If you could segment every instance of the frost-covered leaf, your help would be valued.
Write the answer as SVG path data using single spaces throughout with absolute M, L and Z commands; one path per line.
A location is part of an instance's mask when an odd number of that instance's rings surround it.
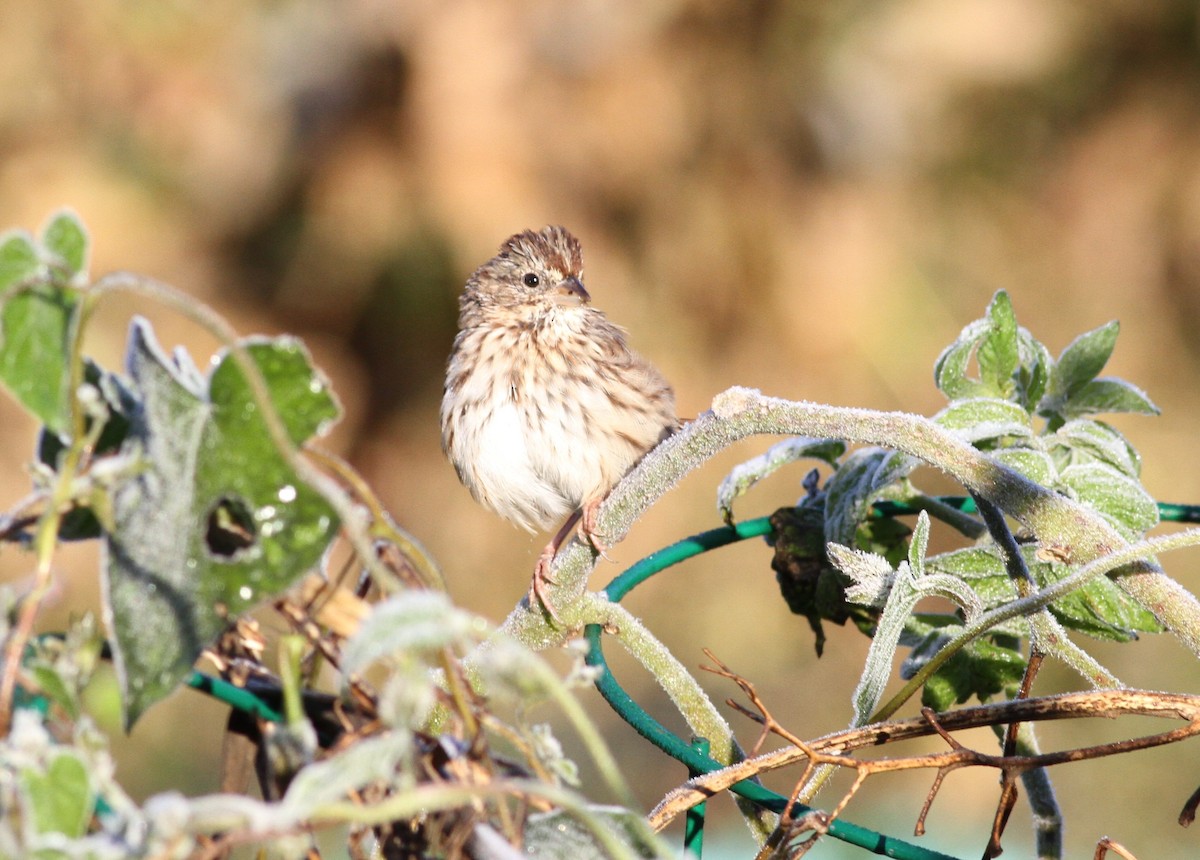
M 985 318 L 968 324 L 962 331 L 957 340 L 941 353 L 935 364 L 935 383 L 947 398 L 953 401 L 962 399 L 986 397 L 994 394 L 982 383 L 967 376 L 967 372 L 971 359 L 978 344 L 990 328 L 990 321 Z
M 1017 324 L 1009 296 L 1000 290 L 990 303 L 985 317 L 965 326 L 956 341 L 941 354 L 935 366 L 935 380 L 938 387 L 952 403 L 970 399 L 995 399 L 1008 401 L 1030 413 L 1043 398 L 1053 363 L 1049 350 L 1026 329 Z M 968 375 L 972 358 L 977 361 L 979 372 L 977 379 Z
M 1051 604 L 1050 610 L 1065 627 L 1099 638 L 1123 641 L 1133 638 L 1140 632 L 1159 632 L 1161 628 L 1156 619 L 1107 577 L 1098 577 Z M 1018 597 L 998 550 L 994 545 L 959 549 L 927 559 L 929 571 L 958 577 L 968 584 L 989 609 Z M 1038 588 L 1045 587 L 1071 573 L 1071 567 L 1053 560 L 1053 554 L 1036 545 L 1026 545 L 1021 548 L 1022 556 Z
M 38 251 L 28 234 L 13 231 L 0 239 L 0 379 L 17 400 L 54 433 L 66 433 L 70 421 L 68 363 L 71 327 L 78 307 L 78 293 L 41 276 L 45 273 Z
M 973 444 L 983 441 L 1008 437 L 1026 438 L 1032 436 L 1029 413 L 1019 405 L 1007 400 L 992 398 L 972 398 L 956 401 L 936 415 L 933 420 L 965 441 Z
M 1056 601 L 1050 607 L 1050 611 L 1065 627 L 1101 639 L 1123 642 L 1135 639 L 1140 632 L 1161 632 L 1163 628 L 1152 614 L 1127 594 L 1112 580 L 1105 576 L 1098 576 Z M 1027 563 L 1039 587 L 1044 587 L 1070 574 L 1073 570 L 1066 565 L 1044 560 L 1044 556 L 1030 547 L 1026 552 Z
M 1020 354 L 1020 363 L 1015 377 L 1016 383 L 1015 399 L 1028 413 L 1033 413 L 1043 397 L 1046 390 L 1054 362 L 1049 350 L 1026 329 L 1022 327 L 1018 333 L 1018 339 Z
M 733 524 L 733 502 L 755 484 L 784 466 L 802 459 L 817 459 L 832 465 L 845 453 L 846 445 L 843 441 L 830 439 L 816 439 L 809 437 L 793 437 L 782 441 L 772 446 L 763 454 L 734 467 L 719 486 L 717 494 L 718 511 L 727 524 Z
M 1061 470 L 1058 489 L 1066 489 L 1081 503 L 1097 511 L 1128 537 L 1137 538 L 1158 524 L 1158 509 L 1155 501 L 1137 480 L 1104 463 L 1095 462 L 1073 464 Z
M 1016 593 L 1008 576 L 1005 564 L 994 545 L 966 547 L 927 558 L 928 571 L 958 577 L 968 584 L 984 603 L 985 607 L 990 608 L 1014 598 Z
M 1056 363 L 1050 377 L 1047 394 L 1051 400 L 1058 402 L 1066 400 L 1099 375 L 1113 352 L 1119 332 L 1119 322 L 1113 321 L 1079 336 L 1066 347 Z
M 1012 394 L 1014 387 L 1014 375 L 1019 362 L 1018 327 L 1009 296 L 1003 291 L 998 291 L 987 309 L 988 330 L 981 340 L 977 352 L 980 380 L 993 396 L 1006 399 Z
M 826 542 L 853 545 L 858 524 L 869 516 L 871 503 L 890 490 L 894 490 L 920 463 L 914 458 L 899 452 L 876 448 L 866 448 L 853 451 L 826 483 L 825 520 Z
M 605 860 L 613 856 L 608 847 L 576 816 L 561 810 L 531 815 L 527 820 L 525 828 L 526 853 L 529 857 L 580 860 Z M 585 813 L 588 818 L 635 857 L 652 858 L 671 857 L 675 854 L 651 832 L 641 816 L 619 806 L 586 806 Z
M 339 526 L 337 517 L 322 497 L 302 483 L 272 441 L 246 381 L 231 355 L 223 354 L 206 381 L 185 361 L 169 359 L 158 347 L 148 324 L 138 319 L 132 327 L 127 361 L 131 390 L 138 402 L 123 453 L 142 458 L 145 467 L 117 484 L 111 498 L 113 530 L 106 536 L 105 584 L 106 614 L 114 641 L 114 652 L 128 724 L 180 682 L 199 654 L 228 624 L 228 619 L 285 589 L 316 563 Z M 338 407 L 299 343 L 292 338 L 250 341 L 246 347 L 265 378 L 270 395 L 293 442 L 299 444 L 335 419 Z
M 884 606 L 896 572 L 886 559 L 876 554 L 846 547 L 839 544 L 828 544 L 827 551 L 830 562 L 849 578 L 852 583 L 845 589 L 845 599 L 850 602 L 877 608 Z
M 86 276 L 89 250 L 89 238 L 85 228 L 74 212 L 63 210 L 54 214 L 43 229 L 41 239 L 43 246 L 57 264 L 63 266 L 72 280 Z
M 1033 448 L 1017 448 L 1013 447 L 991 452 L 993 459 L 1029 478 L 1033 481 L 1044 486 L 1052 486 L 1058 475 L 1058 471 L 1052 458 L 1043 451 Z
M 1140 474 L 1141 458 L 1138 452 L 1119 431 L 1107 424 L 1093 419 L 1076 419 L 1066 423 L 1046 439 L 1046 445 L 1061 461 L 1064 465 L 1080 463 L 1096 460 L 1109 465 L 1131 478 L 1136 478 Z
M 1062 414 L 1068 418 L 1094 414 L 1115 413 L 1129 413 L 1149 415 L 1157 415 L 1160 411 L 1144 391 L 1127 381 L 1115 378 L 1099 378 L 1086 383 L 1071 396 L 1062 407 Z

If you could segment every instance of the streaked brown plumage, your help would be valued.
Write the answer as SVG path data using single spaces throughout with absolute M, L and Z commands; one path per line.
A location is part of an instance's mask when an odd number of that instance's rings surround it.
M 595 512 L 608 493 L 642 456 L 677 427 L 673 390 L 659 372 L 627 346 L 624 331 L 593 306 L 582 282 L 582 253 L 579 241 L 561 226 L 515 234 L 469 278 L 460 300 L 459 330 L 450 358 L 441 410 L 442 446 L 464 484 L 479 503 L 528 530 L 545 530 L 566 517 L 565 525 L 541 553 L 531 587 L 531 603 L 537 598 L 553 617 L 554 611 L 542 592 L 554 554 L 579 519 L 581 533 L 599 552 L 604 550 L 595 528 Z

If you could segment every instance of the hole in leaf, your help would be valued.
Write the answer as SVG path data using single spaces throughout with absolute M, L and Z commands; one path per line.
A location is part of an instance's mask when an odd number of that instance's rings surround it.
M 236 498 L 222 497 L 208 514 L 205 538 L 206 546 L 210 554 L 221 559 L 230 559 L 253 545 L 257 537 L 256 527 L 250 509 L 242 500 Z

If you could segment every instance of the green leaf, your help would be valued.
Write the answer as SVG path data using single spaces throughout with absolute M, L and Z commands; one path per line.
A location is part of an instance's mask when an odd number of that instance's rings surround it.
M 133 322 L 127 367 L 132 395 L 138 399 L 123 452 L 144 459 L 145 467 L 116 486 L 111 501 L 113 530 L 106 538 L 106 608 L 114 641 L 114 656 L 122 688 L 127 725 L 179 684 L 203 648 L 225 629 L 229 619 L 288 587 L 317 562 L 339 525 L 335 513 L 315 491 L 303 485 L 271 440 L 248 385 L 230 354 L 223 355 L 206 381 L 182 352 L 169 359 L 159 348 L 146 321 Z M 297 340 L 258 340 L 247 345 L 294 443 L 324 428 L 337 414 L 336 404 Z
M 69 426 L 68 358 L 72 320 L 79 304 L 76 291 L 44 282 L 33 282 L 41 270 L 36 250 L 27 235 L 13 232 L 0 245 L 0 290 L 3 294 L 0 310 L 0 380 L 18 401 L 53 432 L 63 434 Z
M 978 639 L 968 644 L 945 663 L 927 682 L 922 693 L 922 703 L 941 712 L 956 704 L 961 704 L 974 697 L 982 703 L 999 694 L 1009 697 L 1015 694 L 1024 672 L 1026 661 L 1023 655 L 1015 648 L 985 639 Z
M 1120 641 L 1136 638 L 1136 632 L 1160 632 L 1162 628 L 1152 614 L 1140 606 L 1107 577 L 1098 577 L 1050 605 L 1050 610 L 1065 626 L 1098 638 Z M 953 574 L 966 581 L 989 609 L 1016 598 L 1017 594 L 997 549 L 991 545 L 953 551 L 927 559 L 927 566 L 930 572 Z M 1047 586 L 1069 574 L 1072 570 L 1068 566 L 1047 560 L 1047 556 L 1038 545 L 1022 546 L 1022 555 L 1039 588 Z M 1017 632 L 1016 627 L 1003 631 L 1010 634 Z
M 973 398 L 957 400 L 934 417 L 934 421 L 972 444 L 988 440 L 1010 437 L 1028 438 L 1033 434 L 1029 413 L 1020 406 L 1010 401 L 996 398 Z
M 51 758 L 43 773 L 28 767 L 21 772 L 21 787 L 34 830 L 41 834 L 59 834 L 72 839 L 82 837 L 93 812 L 94 798 L 85 764 L 73 753 L 63 751 Z
M 71 719 L 77 719 L 79 715 L 79 704 L 78 699 L 55 668 L 47 665 L 35 665 L 27 669 L 33 677 L 38 687 L 43 694 L 64 710 Z
M 994 545 L 987 545 L 959 549 L 928 558 L 926 564 L 929 572 L 953 575 L 963 579 L 976 593 L 987 609 L 1013 599 L 1017 596 L 1002 558 Z
M 848 545 L 853 544 L 858 525 L 870 515 L 870 507 L 873 501 L 905 479 L 920 464 L 916 459 L 898 452 L 875 448 L 863 448 L 851 453 L 827 482 L 825 488 L 825 541 Z
M 1057 431 L 1046 439 L 1046 444 L 1062 465 L 1097 461 L 1108 464 L 1129 477 L 1136 478 L 1140 475 L 1141 457 L 1137 451 L 1119 431 L 1107 424 L 1093 419 L 1074 419 L 1061 426 Z
M 1101 462 L 1072 464 L 1061 471 L 1057 488 L 1068 490 L 1077 500 L 1098 512 L 1119 529 L 1127 538 L 1140 538 L 1148 530 L 1158 524 L 1158 509 L 1155 501 L 1138 481 Z
M 11 231 L 0 236 L 0 291 L 7 291 L 10 287 L 33 278 L 39 273 L 40 261 L 36 248 L 30 236 L 23 231 Z
M 1054 362 L 1048 349 L 1027 330 L 1020 327 L 1018 335 L 1020 354 L 1020 363 L 1016 376 L 1016 399 L 1028 413 L 1033 413 L 1043 398 Z
M 974 697 L 983 702 L 998 694 L 1014 695 L 1024 673 L 1026 660 L 1017 649 L 1018 642 L 1015 638 L 1000 634 L 974 640 L 962 648 L 928 679 L 922 691 L 922 703 L 940 712 Z M 905 632 L 904 643 L 912 645 L 912 651 L 901 667 L 901 677 L 910 678 L 954 637 L 965 629 L 955 616 L 919 614 L 911 618 Z
M 71 277 L 85 276 L 88 262 L 89 241 L 86 229 L 76 215 L 67 209 L 54 214 L 43 230 L 41 240 L 44 247 L 64 266 Z
M 1111 356 L 1119 333 L 1119 322 L 1112 321 L 1104 325 L 1081 335 L 1066 347 L 1056 363 L 1050 376 L 1049 393 L 1052 398 L 1066 400 L 1086 384 L 1097 377 Z
M 894 566 L 907 557 L 907 540 L 912 531 L 902 520 L 892 517 L 872 517 L 860 523 L 855 534 L 855 544 L 858 548 L 884 557 Z M 821 557 L 824 553 L 824 541 L 821 545 Z
M 979 345 L 977 353 L 981 381 L 996 397 L 1007 398 L 1012 394 L 1014 387 L 1013 377 L 1019 363 L 1018 329 L 1010 298 L 1005 291 L 998 291 L 987 309 L 988 330 Z
M 967 376 L 967 369 L 976 347 L 986 334 L 990 327 L 990 321 L 985 318 L 968 324 L 962 331 L 956 341 L 944 350 L 935 363 L 935 383 L 947 398 L 953 401 L 968 398 L 986 397 L 992 394 L 985 385 Z
M 598 839 L 595 833 L 581 822 L 577 813 L 555 810 L 529 816 L 525 828 L 525 842 L 529 856 L 578 860 L 605 860 L 615 855 L 613 850 Z M 588 819 L 624 848 L 627 855 L 643 858 L 669 857 L 674 855 L 650 830 L 641 816 L 620 807 L 589 805 L 585 811 Z
M 772 446 L 763 454 L 734 467 L 719 486 L 717 494 L 718 509 L 726 523 L 733 524 L 733 502 L 758 482 L 784 466 L 801 459 L 808 458 L 816 459 L 832 465 L 845 453 L 846 443 L 840 440 L 803 437 L 792 437 Z
M 1050 607 L 1052 614 L 1066 627 L 1100 639 L 1122 642 L 1136 639 L 1138 632 L 1162 632 L 1163 628 L 1153 615 L 1130 597 L 1112 580 L 1104 575 L 1092 579 L 1083 586 L 1054 602 Z M 1073 570 L 1066 565 L 1041 560 L 1034 548 L 1028 548 L 1024 553 L 1029 569 L 1040 587 L 1045 587 L 1070 574 Z
M 1007 448 L 992 452 L 993 459 L 1024 475 L 1033 481 L 1044 486 L 1052 486 L 1058 477 L 1058 471 L 1052 458 L 1043 451 L 1031 448 Z
M 1099 378 L 1086 383 L 1069 398 L 1063 407 L 1062 412 L 1068 418 L 1091 414 L 1114 413 L 1130 413 L 1150 415 L 1157 415 L 1161 411 L 1140 388 L 1124 380 L 1113 378 Z

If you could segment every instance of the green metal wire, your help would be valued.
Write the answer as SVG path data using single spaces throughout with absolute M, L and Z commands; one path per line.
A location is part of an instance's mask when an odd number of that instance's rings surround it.
M 601 670 L 595 683 L 597 689 L 614 710 L 636 731 L 664 752 L 687 766 L 690 772 L 707 773 L 725 766 L 702 754 L 665 728 L 628 695 L 615 679 L 604 658 L 601 643 L 602 627 L 590 624 L 584 631 L 589 647 L 586 663 Z M 666 568 L 711 549 L 771 533 L 768 516 L 700 533 L 656 552 L 634 565 L 614 579 L 604 590 L 609 599 L 618 602 L 635 587 Z M 905 860 L 956 860 L 953 857 L 875 832 L 841 819 L 831 822 L 828 832 L 830 836 L 879 855 Z M 733 785 L 731 791 L 776 813 L 784 811 L 788 799 L 748 779 Z M 795 815 L 802 815 L 810 809 L 798 803 L 792 808 Z
M 692 774 L 707 773 L 724 766 L 671 733 L 649 715 L 619 685 L 606 664 L 601 647 L 601 627 L 591 624 L 584 632 L 590 647 L 586 662 L 602 670 L 595 684 L 602 696 L 632 728 L 664 752 L 687 766 Z M 670 567 L 702 553 L 746 539 L 771 535 L 770 517 L 761 517 L 694 535 L 649 555 L 613 579 L 603 591 L 616 603 L 644 581 Z M 906 860 L 955 860 L 952 856 L 916 846 L 839 819 L 831 823 L 828 835 L 879 855 Z M 283 716 L 251 692 L 194 670 L 186 684 L 237 709 L 271 722 L 283 722 Z M 748 780 L 735 785 L 730 790 L 776 813 L 783 812 L 787 799 Z M 1200 523 L 1200 505 L 1157 503 L 1162 522 Z M 700 857 L 703 813 L 694 821 L 690 816 L 684 847 Z M 917 508 L 899 502 L 883 501 L 873 504 L 876 515 L 890 517 L 916 513 Z M 965 513 L 976 513 L 974 501 L 969 497 L 942 496 L 938 500 Z M 801 816 L 807 808 L 796 804 L 794 812 Z
M 664 752 L 687 766 L 694 776 L 723 766 L 684 742 L 657 722 L 620 687 L 603 657 L 600 626 L 590 625 L 584 632 L 589 645 L 587 663 L 602 670 L 596 682 L 597 689 L 615 711 L 636 731 Z M 707 551 L 750 538 L 771 535 L 770 517 L 761 517 L 694 535 L 655 552 L 636 563 L 611 581 L 603 590 L 611 601 L 618 602 L 636 587 L 663 570 Z M 882 835 L 839 819 L 831 823 L 829 835 L 884 856 L 919 860 L 955 860 L 949 856 Z M 775 812 L 781 812 L 787 799 L 749 781 L 744 781 L 732 787 L 732 791 Z M 1200 522 L 1200 505 L 1158 503 L 1160 519 L 1165 522 Z M 917 508 L 900 502 L 880 501 L 872 505 L 877 516 L 891 517 L 917 513 Z M 975 501 L 968 496 L 941 496 L 938 501 L 966 513 L 977 513 Z M 794 812 L 803 814 L 805 809 L 798 804 Z M 688 839 L 690 824 L 685 839 L 685 848 L 692 844 Z
M 280 723 L 284 721 L 282 714 L 272 708 L 248 690 L 236 686 L 218 678 L 193 670 L 186 681 L 186 685 L 204 693 L 238 710 L 270 722 Z
M 1200 523 L 1200 505 L 1191 505 L 1161 502 L 1157 504 L 1161 520 L 1167 522 L 1192 523 Z
M 589 625 L 584 631 L 589 647 L 586 663 L 602 670 L 594 683 L 602 696 L 631 727 L 661 750 L 682 763 L 692 772 L 706 773 L 721 769 L 726 766 L 706 755 L 702 755 L 655 720 L 617 683 L 603 657 L 600 640 L 602 629 L 599 625 Z M 952 856 L 918 846 L 875 832 L 841 819 L 831 822 L 828 832 L 830 836 L 880 855 L 901 860 L 958 860 Z M 782 813 L 787 803 L 787 798 L 769 790 L 750 780 L 744 780 L 731 787 L 731 791 L 775 813 Z M 810 808 L 795 803 L 793 813 L 799 817 Z
M 1157 502 L 1161 522 L 1200 523 L 1200 505 Z M 918 513 L 918 509 L 902 502 L 886 501 L 879 501 L 872 504 L 876 515 L 887 517 Z M 937 501 L 966 513 L 976 513 L 977 509 L 973 500 L 968 496 L 938 496 Z
M 772 531 L 769 516 L 736 523 L 736 525 L 711 530 L 686 538 L 655 552 L 636 563 L 615 578 L 603 590 L 611 601 L 618 602 L 635 587 L 665 569 L 709 550 L 753 537 L 768 535 Z

